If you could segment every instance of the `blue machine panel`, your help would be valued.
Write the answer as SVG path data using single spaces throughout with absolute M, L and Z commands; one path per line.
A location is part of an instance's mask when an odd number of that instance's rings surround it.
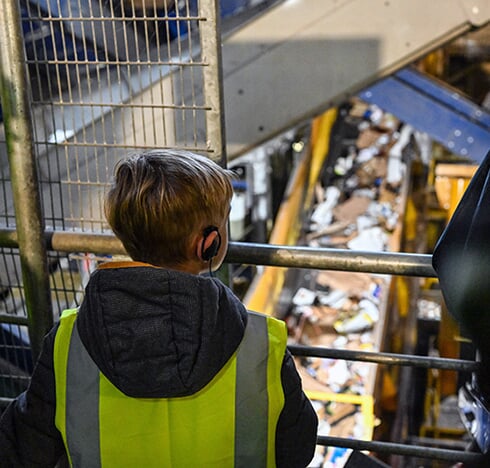
M 395 74 L 380 81 L 360 93 L 359 97 L 369 103 L 375 104 L 384 110 L 393 114 L 406 123 L 412 125 L 415 129 L 429 134 L 431 138 L 444 146 L 453 153 L 473 160 L 479 164 L 490 149 L 490 113 L 472 102 L 453 89 L 411 68 L 405 68 Z

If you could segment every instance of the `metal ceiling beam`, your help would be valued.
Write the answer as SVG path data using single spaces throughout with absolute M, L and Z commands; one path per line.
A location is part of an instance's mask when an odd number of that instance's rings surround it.
M 276 5 L 225 39 L 223 43 L 223 67 L 227 152 L 229 159 L 241 154 L 278 135 L 284 131 L 357 93 L 374 82 L 395 72 L 432 50 L 473 29 L 485 25 L 490 19 L 490 3 L 486 0 L 415 0 L 408 2 L 404 0 L 287 0 Z

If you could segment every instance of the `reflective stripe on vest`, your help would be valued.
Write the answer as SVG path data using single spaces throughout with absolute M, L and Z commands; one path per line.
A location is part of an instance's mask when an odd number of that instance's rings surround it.
M 237 351 L 208 385 L 195 394 L 188 397 L 160 399 L 144 399 L 128 397 L 121 392 L 101 373 L 81 342 L 75 325 L 76 309 L 63 313 L 55 340 L 54 359 L 56 386 L 56 426 L 62 434 L 71 465 L 75 467 L 201 467 L 275 467 L 275 430 L 284 402 L 280 373 L 286 345 L 285 323 L 273 318 L 249 312 L 245 334 Z

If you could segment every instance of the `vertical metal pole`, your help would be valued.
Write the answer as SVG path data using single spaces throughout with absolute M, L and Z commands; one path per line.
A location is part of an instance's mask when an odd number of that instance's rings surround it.
M 0 30 L 0 80 L 1 98 L 3 113 L 16 220 L 16 225 L 29 326 L 29 333 L 33 358 L 37 358 L 40 351 L 43 337 L 53 324 L 49 278 L 47 263 L 47 253 L 44 238 L 44 225 L 41 213 L 41 204 L 36 165 L 33 137 L 32 118 L 28 98 L 28 83 L 24 52 L 19 3 L 15 0 L 1 0 L 0 5 L 0 16 L 2 23 Z
M 200 16 L 207 19 L 200 22 L 200 36 L 201 42 L 202 60 L 206 65 L 203 70 L 204 80 L 203 87 L 204 97 L 206 106 L 211 110 L 206 111 L 206 140 L 207 147 L 211 152 L 210 157 L 216 162 L 226 167 L 225 140 L 225 126 L 222 69 L 221 36 L 219 2 L 216 0 L 202 0 L 199 2 Z
M 227 159 L 225 145 L 225 126 L 222 69 L 220 14 L 218 0 L 200 0 L 199 5 L 199 15 L 207 20 L 200 22 L 200 33 L 202 60 L 206 65 L 203 70 L 203 89 L 205 104 L 211 109 L 206 111 L 206 144 L 212 159 L 223 167 L 227 167 Z M 231 272 L 228 264 L 223 264 L 217 272 L 217 276 L 226 284 L 231 286 Z

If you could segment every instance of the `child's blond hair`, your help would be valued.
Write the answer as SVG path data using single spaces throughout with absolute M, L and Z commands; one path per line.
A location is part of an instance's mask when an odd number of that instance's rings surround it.
M 105 213 L 109 224 L 133 260 L 163 266 L 179 265 L 188 260 L 192 254 L 190 247 L 192 237 L 210 225 L 221 226 L 228 215 L 233 192 L 232 185 L 233 172 L 223 168 L 207 157 L 181 150 L 153 150 L 141 153 L 120 161 L 116 164 L 114 180 L 105 200 Z

